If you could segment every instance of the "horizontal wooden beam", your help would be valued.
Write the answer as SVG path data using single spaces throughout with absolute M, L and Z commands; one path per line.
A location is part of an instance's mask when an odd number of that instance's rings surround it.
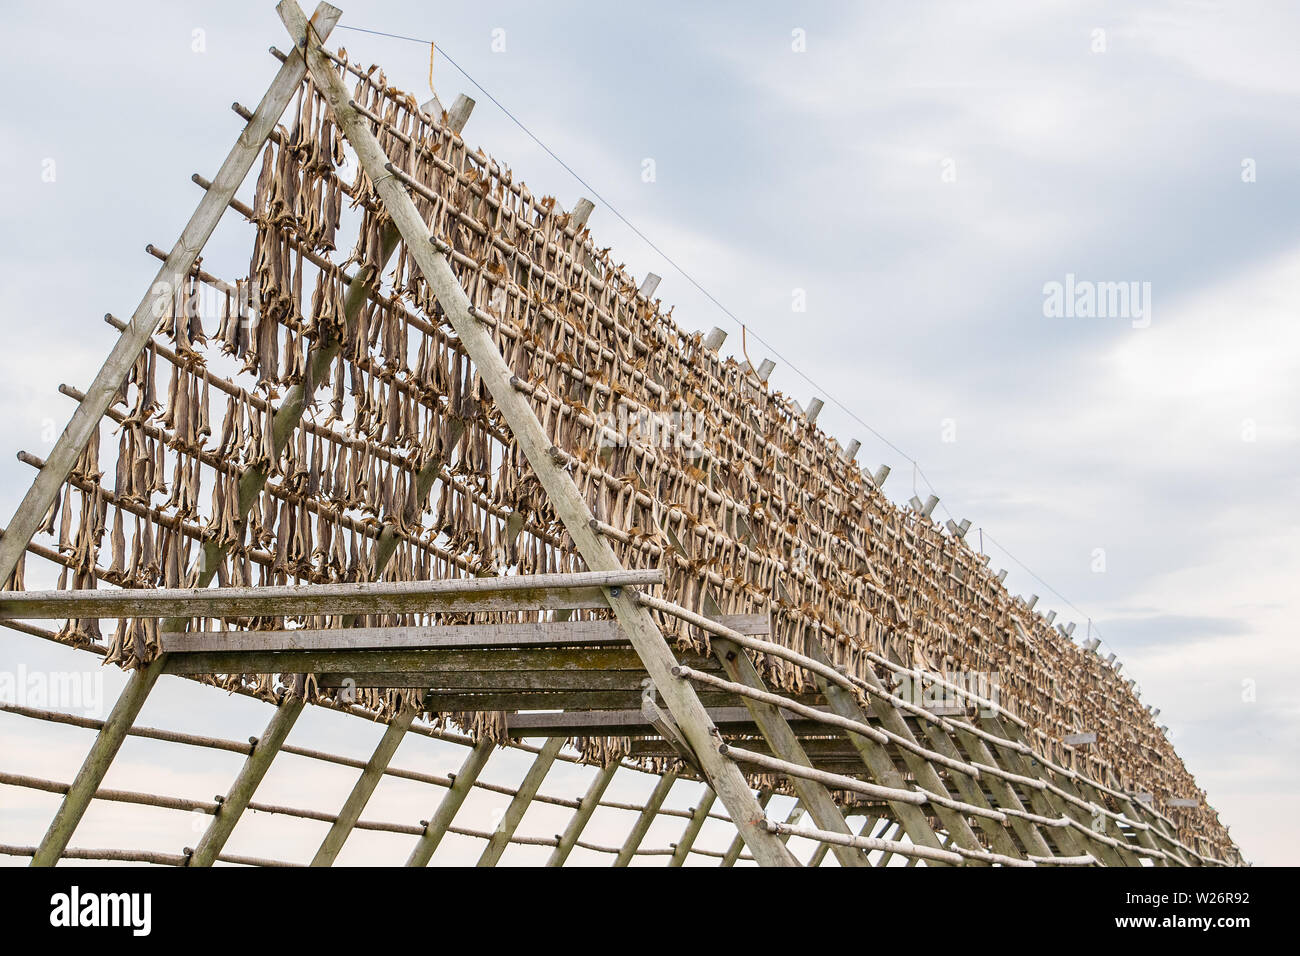
M 711 620 L 745 636 L 754 636 L 759 637 L 771 635 L 771 615 L 766 613 L 756 613 L 754 614 L 726 614 L 710 616 Z
M 800 746 L 808 756 L 817 760 L 818 767 L 823 759 L 853 764 L 855 769 L 866 772 L 867 768 L 862 765 L 860 755 L 846 736 L 835 738 L 818 738 L 799 735 Z M 633 742 L 628 755 L 668 757 L 675 755 L 667 742 L 659 739 L 647 738 Z M 745 748 L 765 756 L 778 756 L 765 741 L 749 740 L 742 743 Z
M 479 674 L 531 671 L 624 673 L 632 686 L 645 677 L 644 666 L 633 650 L 628 648 L 436 649 L 241 651 L 208 651 L 169 655 L 168 674 L 243 673 L 319 673 L 327 671 L 359 675 L 382 673 L 404 673 L 433 676 L 435 687 L 441 680 L 445 686 L 463 686 L 456 683 L 464 671 Z M 703 667 L 709 660 L 694 655 L 681 658 Z
M 604 709 L 639 712 L 642 691 L 639 686 L 636 690 L 591 690 L 519 689 L 473 690 L 431 689 L 426 697 L 426 707 L 432 712 L 473 712 L 496 711 L 507 712 L 513 721 L 516 711 L 549 711 L 570 710 L 589 712 Z M 698 696 L 706 706 L 726 707 L 735 704 L 736 696 L 702 689 Z M 549 733 L 526 731 L 515 736 L 549 736 Z M 636 733 L 649 733 L 648 725 L 638 724 Z
M 161 634 L 162 651 L 170 653 L 269 651 L 438 649 L 442 650 L 616 645 L 627 644 L 627 639 L 614 620 L 570 621 L 485 624 L 307 629 L 260 631 L 211 631 Z
M 435 692 L 481 690 L 487 691 L 510 690 L 554 691 L 597 690 L 629 691 L 640 688 L 645 673 L 623 670 L 608 671 L 596 670 L 572 671 L 554 670 L 463 672 L 427 672 L 403 671 L 362 672 L 347 670 L 343 671 L 312 671 L 321 687 L 350 687 L 419 688 Z M 235 673 L 270 673 L 259 670 Z M 302 673 L 291 669 L 277 673 Z M 228 673 L 222 670 L 211 673 Z
M 162 651 L 170 653 L 268 651 L 430 649 L 510 648 L 627 645 L 629 640 L 613 619 L 541 622 L 515 622 L 484 624 L 274 630 L 266 631 L 224 630 L 161 634 Z M 767 627 L 766 615 L 736 615 L 722 619 L 731 627 L 731 621 L 750 628 Z
M 324 584 L 320 585 L 183 589 L 108 589 L 0 593 L 0 619 L 47 618 L 77 618 L 291 616 L 329 613 L 360 614 L 446 612 L 609 607 L 602 588 L 660 584 L 664 578 L 661 571 L 615 571 L 548 575 L 504 576 L 428 581 Z
M 571 709 L 566 713 L 512 713 L 507 716 L 507 725 L 512 736 L 658 736 L 640 709 L 582 710 Z M 722 733 L 756 735 L 758 731 L 748 708 L 736 706 L 710 707 L 708 713 L 710 720 Z M 786 711 L 782 711 L 793 727 L 803 733 L 826 733 L 825 727 L 803 719 Z M 735 696 L 731 695 L 723 698 L 734 702 Z

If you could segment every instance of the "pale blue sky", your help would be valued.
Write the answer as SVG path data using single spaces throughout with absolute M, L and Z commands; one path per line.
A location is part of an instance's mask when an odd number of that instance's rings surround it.
M 1288 821 L 1300 780 L 1300 661 L 1294 636 L 1300 347 L 1295 298 L 1299 285 L 1300 11 L 1285 3 L 1162 3 L 662 4 L 349 2 L 343 24 L 434 39 L 628 218 L 781 354 L 772 384 L 798 398 L 834 397 L 904 452 L 886 446 L 829 399 L 820 421 L 836 437 L 862 439 L 861 462 L 895 469 L 885 488 L 899 502 L 913 494 L 913 456 L 954 518 L 971 518 L 1014 592 L 1035 594 L 1084 632 L 1088 614 L 1169 725 L 1178 749 L 1250 859 L 1269 864 L 1300 859 L 1300 830 Z M 228 104 L 255 104 L 277 66 L 265 49 L 286 39 L 269 0 L 98 6 L 52 3 L 7 11 L 3 78 L 17 104 L 0 117 L 0 332 L 0 511 L 10 515 L 32 474 L 10 454 L 21 447 L 41 455 L 72 409 L 57 383 L 85 386 L 113 342 L 102 313 L 130 314 L 156 268 L 143 244 L 170 245 L 198 198 L 190 173 L 212 174 L 242 125 Z M 434 83 L 445 100 L 464 90 L 480 101 L 465 135 L 567 207 L 586 191 L 440 57 Z M 739 350 L 739 330 L 600 203 L 592 232 L 637 274 L 663 274 L 660 292 L 687 328 L 725 327 Z M 1152 323 L 1142 330 L 1123 319 L 1045 319 L 1042 286 L 1070 273 L 1084 280 L 1151 282 Z M 428 47 L 339 30 L 334 39 L 422 98 L 427 94 Z M 66 653 L 9 635 L 0 642 L 0 668 Z M 246 238 L 236 230 L 217 234 L 210 261 L 247 262 Z M 33 755 L 28 726 L 0 716 L 5 753 Z M 992 544 L 996 540 L 1069 599 L 1074 609 Z M 644 159 L 655 160 L 656 182 L 641 180 Z M 184 709 L 174 694 L 158 724 Z M 1256 182 L 1242 182 L 1242 161 L 1253 160 Z M 795 290 L 805 290 L 807 312 L 792 311 Z M 805 31 L 806 52 L 792 50 L 793 30 Z M 1096 548 L 1105 549 L 1106 571 L 1093 571 Z M 505 52 L 491 49 L 495 29 L 504 30 Z

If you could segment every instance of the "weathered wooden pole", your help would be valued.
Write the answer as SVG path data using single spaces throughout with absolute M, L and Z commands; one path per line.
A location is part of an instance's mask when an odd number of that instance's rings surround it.
M 776 706 L 744 697 L 743 701 L 773 752 L 780 758 L 804 767 L 814 767 L 797 737 Z M 829 791 L 823 785 L 811 780 L 795 777 L 791 782 L 800 799 L 820 829 L 852 835 Z M 714 654 L 731 680 L 765 693 L 767 688 L 745 651 L 733 642 L 716 635 L 709 641 Z M 869 866 L 866 855 L 852 846 L 834 846 L 833 850 L 842 866 Z
M 498 862 L 565 742 L 563 737 L 553 737 L 547 739 L 529 769 L 476 865 L 480 867 L 492 867 Z
M 674 847 L 674 851 L 669 863 L 669 867 L 680 867 L 684 864 L 716 798 L 716 793 L 706 788 L 704 795 L 693 811 L 690 819 L 680 839 Z
M 419 708 L 408 705 L 394 715 L 341 810 L 311 862 L 311 866 L 329 866 L 333 864 L 387 768 L 398 747 L 411 725 Z
M 721 867 L 733 867 L 738 860 L 744 847 L 743 837 L 737 833 L 725 854 L 720 864 Z M 773 790 L 764 788 L 760 791 L 757 797 L 757 801 L 761 808 L 766 809 L 774 794 Z
M 288 695 L 278 706 L 264 733 L 254 744 L 251 752 L 202 837 L 190 856 L 189 866 L 211 866 L 217 858 L 303 709 L 305 702 L 300 696 Z
M 469 301 L 441 248 L 446 248 L 441 239 L 432 236 L 405 188 L 389 169 L 389 162 L 366 121 L 350 103 L 348 91 L 314 36 L 310 36 L 305 17 L 294 0 L 282 0 L 277 9 L 297 47 L 305 52 L 312 77 L 405 242 L 406 247 L 451 324 L 555 510 L 590 570 L 617 571 L 623 568 L 609 543 L 592 527 L 593 515 L 570 473 L 556 460 L 565 454 L 554 446 L 528 401 L 513 385 L 514 376 L 486 327 L 471 314 Z M 671 674 L 676 662 L 667 643 L 650 614 L 622 588 L 607 589 L 610 604 L 647 669 L 667 707 L 757 859 L 767 865 L 798 865 L 788 851 L 763 827 L 763 815 L 738 768 L 718 752 L 708 715 L 691 687 Z
M 593 780 L 563 834 L 559 836 L 558 843 L 547 862 L 548 867 L 563 866 L 609 785 L 620 766 L 616 760 L 601 769 Z
M 452 785 L 444 795 L 434 815 L 425 826 L 425 830 L 404 865 L 418 867 L 426 866 L 434 853 L 491 755 L 493 744 L 485 737 L 473 747 L 460 769 L 452 778 Z
M 614 867 L 625 867 L 629 865 L 669 792 L 678 777 L 677 771 L 670 771 L 660 776 L 628 835 L 614 863 Z
M 97 734 L 90 750 L 32 858 L 31 866 L 54 866 L 63 852 L 141 709 L 164 666 L 164 661 L 160 657 L 147 666 L 134 670 L 104 725 Z

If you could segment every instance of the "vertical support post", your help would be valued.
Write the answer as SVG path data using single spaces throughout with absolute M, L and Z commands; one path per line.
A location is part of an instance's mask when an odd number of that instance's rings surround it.
M 311 866 L 329 866 L 333 864 L 387 768 L 393 756 L 411 725 L 418 709 L 408 705 L 394 715 L 341 810 L 311 862 Z
M 582 558 L 590 570 L 617 570 L 623 567 L 609 544 L 592 526 L 593 515 L 570 473 L 559 464 L 565 453 L 554 447 L 529 401 L 512 384 L 513 375 L 488 330 L 469 313 L 469 301 L 446 257 L 435 249 L 427 227 L 406 190 L 388 169 L 388 160 L 366 121 L 349 103 L 349 93 L 314 37 L 309 37 L 306 21 L 294 0 L 282 0 L 276 9 L 294 41 L 305 53 L 313 79 L 401 235 L 405 245 L 457 335 Z M 612 609 L 707 776 L 759 862 L 768 865 L 798 865 L 791 855 L 763 826 L 763 815 L 737 766 L 718 752 L 711 721 L 690 684 L 672 676 L 676 660 L 652 616 L 625 589 L 611 588 L 605 590 Z
M 615 760 L 605 767 L 596 775 L 565 830 L 545 866 L 554 867 L 563 866 L 606 790 L 620 766 Z
M 992 851 L 1014 858 L 1025 858 L 1023 854 L 1003 825 L 996 820 L 977 815 L 974 822 L 987 835 Z M 948 776 L 965 802 L 983 809 L 994 809 L 984 794 L 982 778 L 976 779 L 953 769 Z M 947 734 L 939 727 L 926 724 L 924 730 L 931 747 L 938 753 L 953 760 L 963 760 L 962 754 Z M 1014 814 L 1006 814 L 1008 821 L 1016 821 Z M 989 780 L 991 790 L 993 781 Z
M 288 695 L 278 706 L 263 735 L 259 738 L 190 858 L 188 866 L 211 866 L 217 858 L 304 707 L 304 698 Z
M 454 132 L 460 135 L 475 105 L 475 101 L 463 94 L 458 94 L 451 107 L 445 111 L 447 114 L 447 126 Z M 432 114 L 436 119 L 445 110 L 438 98 L 434 96 L 419 107 L 423 112 Z
M 982 850 L 983 848 L 963 815 L 949 808 L 931 803 L 932 810 L 959 846 L 971 850 Z M 950 797 L 948 790 L 930 762 L 907 749 L 899 748 L 905 764 L 915 777 L 918 786 L 944 797 Z M 870 702 L 870 711 L 879 721 L 883 728 L 900 737 L 915 743 L 914 736 L 896 707 L 873 696 Z M 863 673 L 864 680 L 876 688 L 884 690 L 879 678 L 868 668 Z M 971 860 L 967 865 L 984 865 L 979 861 Z
M 575 229 L 580 231 L 586 224 L 591 214 L 594 210 L 594 203 L 590 200 L 584 197 L 579 199 L 570 215 L 570 223 Z
M 491 754 L 494 745 L 485 737 L 475 745 L 458 772 L 452 776 L 452 785 L 444 795 L 434 815 L 426 825 L 425 830 L 404 865 L 412 868 L 426 866 L 473 786 Z
M 640 845 L 678 775 L 676 770 L 661 775 L 621 849 L 614 864 L 615 867 L 627 867 Z
M 1086 838 L 1074 827 L 1058 828 L 1052 835 L 1052 841 L 1068 855 L 1078 855 L 1091 854 L 1105 865 L 1121 865 L 1117 855 L 1104 843 Z M 1033 810 L 1041 815 L 1059 817 L 1063 815 L 1078 820 L 1077 815 L 1068 812 L 1061 800 L 1049 791 L 1030 790 L 1029 796 Z M 1018 751 L 1009 746 L 1000 749 L 1013 772 L 1039 779 L 1045 779 L 1046 773 L 1041 764 L 1036 767 Z M 995 717 L 988 717 L 980 720 L 984 729 L 998 737 L 1019 744 L 1024 743 Z
M 565 741 L 563 737 L 552 737 L 547 739 L 531 766 L 476 865 L 480 867 L 490 867 L 496 865 L 527 810 Z
M 101 728 L 32 859 L 30 866 L 54 866 L 66 847 L 149 694 L 165 664 L 159 657 L 145 667 L 134 670 L 105 723 Z
M 848 731 L 848 738 L 879 785 L 899 789 L 910 789 L 886 748 L 873 740 Z M 888 806 L 914 843 L 935 849 L 940 848 L 940 841 L 925 814 L 916 805 L 892 801 Z M 863 722 L 868 722 L 856 699 L 842 687 L 818 675 L 814 675 L 818 687 L 834 713 L 845 718 Z M 821 664 L 832 666 L 830 660 L 818 641 L 806 641 L 806 653 Z
M 796 736 L 776 706 L 747 697 L 741 698 L 776 756 L 786 761 L 810 768 L 814 767 Z M 847 835 L 852 833 L 830 793 L 823 784 L 791 775 L 790 782 L 818 828 Z M 759 691 L 767 691 L 766 686 L 744 650 L 730 640 L 716 635 L 710 639 L 710 646 L 730 679 Z M 835 845 L 831 848 L 842 866 L 870 866 L 866 855 L 856 847 Z
M 682 836 L 674 847 L 674 852 L 669 864 L 670 867 L 680 867 L 684 864 L 716 798 L 716 794 L 706 786 L 706 790 L 701 800 L 694 810 Z
M 1014 815 L 1010 819 L 1010 824 L 1031 855 L 1048 857 L 1055 855 L 1035 823 Z M 1009 782 L 990 773 L 987 777 L 988 788 L 1001 806 L 1023 812 L 1025 808 Z M 980 762 L 1004 769 L 999 761 L 980 738 L 971 733 L 958 731 L 958 738 L 967 754 Z
M 1133 801 L 1129 798 L 1116 799 L 1122 812 L 1136 825 L 1134 833 L 1138 845 L 1147 849 L 1160 850 L 1152 834 L 1141 827 L 1142 821 L 1141 816 L 1137 811 Z M 1106 796 L 1096 785 L 1084 778 L 1080 778 L 1079 782 L 1084 791 L 1090 794 L 1092 800 L 1101 800 Z M 1170 866 L 1170 857 L 1168 853 L 1163 859 L 1158 858 L 1152 861 L 1157 866 Z M 1178 860 L 1178 856 L 1173 859 Z

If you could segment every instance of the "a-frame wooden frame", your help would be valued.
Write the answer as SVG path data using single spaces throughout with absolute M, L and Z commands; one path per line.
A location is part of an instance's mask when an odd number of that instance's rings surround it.
M 1213 862 L 1176 840 L 1166 820 L 1140 801 L 1042 758 L 1005 714 L 968 719 L 938 717 L 895 696 L 874 674 L 852 679 L 812 640 L 805 655 L 739 632 L 718 615 L 706 617 L 641 591 L 661 578 L 625 569 L 570 472 L 567 453 L 555 447 L 488 328 L 456 278 L 443 237 L 431 234 L 408 191 L 411 185 L 385 154 L 367 116 L 354 106 L 323 45 L 342 13 L 322 2 L 308 21 L 294 0 L 282 0 L 277 9 L 294 45 L 217 176 L 203 185 L 204 197 L 40 471 L 0 542 L 0 580 L 7 580 L 138 357 L 158 328 L 164 302 L 189 272 L 304 78 L 310 76 L 393 222 L 384 240 L 385 262 L 401 242 L 428 285 L 588 570 L 526 582 L 529 598 L 546 607 L 602 607 L 614 614 L 609 629 L 574 624 L 577 636 L 614 632 L 632 648 L 650 683 L 642 711 L 675 757 L 706 785 L 671 853 L 672 866 L 685 862 L 717 798 L 739 834 L 721 862 L 734 865 L 744 846 L 760 865 L 799 865 L 786 843 L 795 835 L 818 841 L 815 865 L 832 853 L 842 866 L 883 865 L 896 853 L 937 865 L 1135 865 L 1144 858 L 1162 865 Z M 136 599 L 166 619 L 164 653 L 132 674 L 32 857 L 33 866 L 57 863 L 82 818 L 160 674 L 204 672 L 201 653 L 180 664 L 168 660 L 169 639 L 182 647 L 186 608 L 203 607 L 215 614 L 254 606 L 289 608 L 309 601 L 444 601 L 439 607 L 513 607 L 509 581 L 434 582 L 426 586 L 322 585 L 288 590 L 207 588 L 214 575 L 205 572 L 190 594 L 156 591 Z M 304 707 L 302 697 L 285 696 L 195 845 L 182 856 L 186 865 L 209 865 L 223 858 L 223 847 Z M 417 711 L 407 706 L 395 715 L 314 857 L 313 866 L 333 863 L 412 724 Z M 499 827 L 488 836 L 481 866 L 499 860 L 567 738 L 584 732 L 581 715 L 557 717 Z M 492 747 L 484 740 L 476 743 L 410 855 L 409 865 L 427 864 L 486 763 Z M 0 618 L 117 613 L 122 598 L 82 591 L 0 597 Z M 779 657 L 810 674 L 830 708 L 818 710 L 771 691 L 749 657 L 749 652 Z M 849 756 L 875 783 L 819 768 L 792 722 L 811 720 L 847 737 Z M 657 611 L 708 632 L 724 677 L 682 664 L 653 616 Z M 704 689 L 739 695 L 767 752 L 725 743 L 715 716 L 699 698 Z M 554 846 L 550 864 L 560 866 L 573 850 L 619 765 L 602 767 Z M 741 765 L 785 776 L 799 800 L 784 824 L 768 818 L 769 791 L 753 793 Z M 642 808 L 616 862 L 630 863 L 681 770 L 667 770 Z M 281 448 L 299 424 L 310 396 L 295 385 L 273 415 L 274 445 Z M 356 276 L 344 304 L 349 322 L 377 276 Z M 252 470 L 240 480 L 240 508 L 246 513 L 267 477 Z M 847 794 L 867 801 L 860 830 L 849 827 Z M 485 641 L 504 632 L 467 625 L 454 638 Z M 421 472 L 418 492 L 427 496 L 439 469 L 436 461 Z M 883 817 L 882 835 L 896 822 L 907 843 L 871 834 Z M 356 642 L 383 638 L 376 629 L 348 630 Z M 327 345 L 308 359 L 326 368 L 334 356 Z M 393 554 L 394 541 L 380 539 L 378 568 Z M 463 124 L 472 102 L 461 99 L 452 122 Z M 805 812 L 816 826 L 798 825 Z

